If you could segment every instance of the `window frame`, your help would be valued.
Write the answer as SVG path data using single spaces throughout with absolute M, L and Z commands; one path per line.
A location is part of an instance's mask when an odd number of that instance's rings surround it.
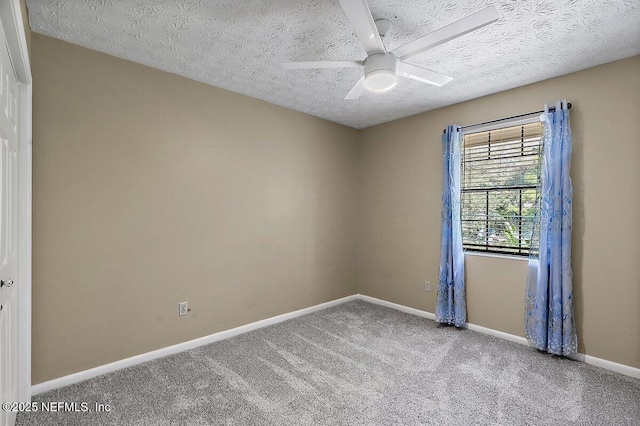
M 542 128 L 540 136 L 540 142 L 539 161 L 542 162 L 544 137 L 544 125 L 541 114 L 537 113 L 526 117 L 514 117 L 513 119 L 499 120 L 466 127 L 462 127 L 461 138 L 462 145 L 460 163 L 461 161 L 461 179 L 463 184 L 464 180 L 465 152 L 465 136 L 469 134 L 500 130 L 505 128 L 521 126 L 534 123 L 542 123 Z M 463 250 L 464 254 L 493 257 L 508 258 L 520 260 L 525 260 L 529 257 L 531 246 L 523 253 L 519 253 L 511 251 L 491 250 L 488 244 L 484 245 L 485 249 L 476 249 L 465 247 L 464 237 L 463 240 Z M 461 185 L 460 213 L 461 221 L 463 216 L 463 208 L 464 190 L 463 185 Z M 527 189 L 539 189 L 541 175 L 536 185 Z

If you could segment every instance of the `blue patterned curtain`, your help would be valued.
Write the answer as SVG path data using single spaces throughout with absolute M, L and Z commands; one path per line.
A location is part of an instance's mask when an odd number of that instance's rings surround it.
M 443 323 L 452 324 L 459 327 L 466 323 L 466 309 L 464 279 L 464 263 L 460 215 L 461 177 L 461 166 L 462 136 L 459 126 L 448 126 L 442 137 L 443 151 L 443 171 L 441 233 L 441 253 L 436 312 L 436 321 Z
M 574 318 L 571 259 L 572 201 L 572 186 L 569 174 L 572 145 L 569 118 L 569 110 L 565 101 L 556 103 L 554 112 L 548 112 L 549 108 L 545 105 L 545 112 L 542 117 L 544 127 L 539 214 L 539 221 L 533 238 L 527 282 L 525 320 L 525 334 L 531 345 L 538 349 L 559 355 L 568 355 L 577 352 L 577 338 Z

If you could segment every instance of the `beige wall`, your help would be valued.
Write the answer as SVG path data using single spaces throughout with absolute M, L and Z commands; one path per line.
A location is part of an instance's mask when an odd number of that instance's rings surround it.
M 141 353 L 358 292 L 434 313 L 439 257 L 441 161 L 440 134 L 446 123 L 469 124 L 539 109 L 543 103 L 564 96 L 572 102 L 574 209 L 574 274 L 580 352 L 640 368 L 640 223 L 640 167 L 640 56 L 358 131 L 33 33 L 34 115 L 33 384 Z M 466 256 L 469 322 L 521 336 L 526 261 Z M 177 318 L 177 302 L 188 301 L 192 311 L 187 318 Z M 433 292 L 423 293 L 423 281 L 431 280 Z
M 435 308 L 439 253 L 441 171 L 441 133 L 446 124 L 455 123 L 465 125 L 538 110 L 548 101 L 566 97 L 572 104 L 573 157 L 571 173 L 574 187 L 573 259 L 575 302 L 580 351 L 590 355 L 640 368 L 640 221 L 640 139 L 640 55 L 628 59 L 470 101 L 367 129 L 360 133 L 359 156 L 358 289 L 361 293 L 432 312 Z M 466 256 L 468 322 L 523 336 L 523 301 L 527 262 L 474 256 Z M 424 294 L 422 287 L 425 280 L 431 281 L 434 291 Z
M 357 147 L 356 130 L 33 33 L 33 69 L 34 78 L 33 143 L 33 384 L 272 316 L 356 293 Z M 192 311 L 186 319 L 177 317 L 177 302 L 188 301 Z

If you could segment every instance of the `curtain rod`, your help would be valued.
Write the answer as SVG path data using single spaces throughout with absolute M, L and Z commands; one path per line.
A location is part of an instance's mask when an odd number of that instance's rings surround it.
M 483 125 L 488 124 L 495 123 L 503 121 L 510 120 L 517 118 L 524 117 L 545 112 L 544 110 L 540 110 L 542 111 L 537 111 L 519 115 L 493 120 L 460 127 L 460 129 Z M 549 107 L 548 110 L 550 112 L 555 111 L 555 107 Z M 567 103 L 567 109 L 571 109 L 572 105 L 571 103 Z M 442 134 L 446 133 L 446 129 L 444 129 Z

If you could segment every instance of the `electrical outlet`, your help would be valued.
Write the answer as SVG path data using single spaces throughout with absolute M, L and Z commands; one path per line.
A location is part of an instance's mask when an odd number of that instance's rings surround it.
M 429 281 L 425 281 L 424 284 L 424 291 L 427 292 L 431 292 L 431 283 Z
M 181 316 L 185 316 L 188 314 L 188 310 L 189 311 L 187 302 L 180 302 L 178 305 L 178 315 Z

